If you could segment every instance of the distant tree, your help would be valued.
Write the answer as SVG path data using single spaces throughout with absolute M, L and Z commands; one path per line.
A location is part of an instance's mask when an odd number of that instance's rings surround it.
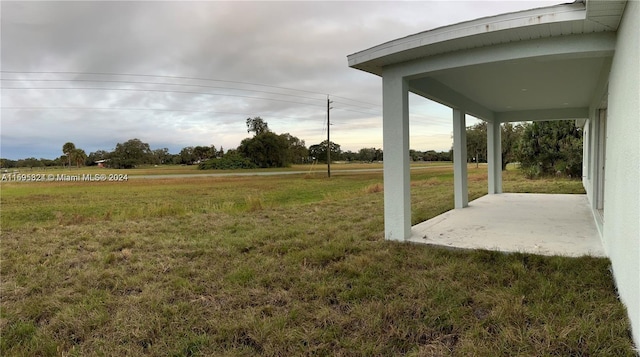
M 411 149 L 410 148 L 409 153 L 410 159 L 413 161 L 418 161 L 422 160 L 423 156 L 423 154 L 422 152 Z
M 475 125 L 466 128 L 467 142 L 467 152 L 468 160 L 475 163 L 478 168 L 478 163 L 487 162 L 488 155 L 487 150 L 487 123 L 483 121 Z M 501 124 L 502 169 L 504 170 L 508 163 L 515 161 L 517 146 L 518 142 L 524 128 L 521 124 L 514 125 L 510 123 Z
M 123 143 L 118 143 L 114 151 L 112 152 L 110 160 L 111 166 L 115 168 L 131 168 L 140 165 L 153 163 L 153 153 L 148 144 L 136 138 L 137 139 L 131 139 Z
M 446 151 L 438 152 L 438 160 L 436 161 L 452 161 L 452 151 L 450 150 L 451 151 Z
M 208 147 L 206 146 L 196 146 L 194 147 L 193 148 L 193 155 L 195 159 L 195 162 L 202 162 L 207 160 L 208 159 L 216 157 L 216 151 L 215 146 Z
M 566 120 L 562 121 L 540 121 L 525 125 L 520 142 L 517 157 L 527 177 L 534 177 L 544 175 L 560 174 L 572 177 L 582 177 L 582 131 L 576 127 L 574 121 Z
M 327 162 L 327 142 L 325 139 L 322 143 L 310 146 L 309 149 L 309 154 L 312 158 L 312 159 L 316 160 L 320 162 Z M 340 145 L 330 141 L 330 148 L 331 152 L 330 153 L 332 160 L 337 159 L 341 156 L 342 151 L 341 150 Z
M 0 160 L 0 168 L 4 168 L 2 169 L 9 168 L 16 168 L 17 166 L 17 161 L 3 158 L 1 159 Z
M 501 140 L 502 162 L 502 170 L 505 170 L 507 165 L 512 162 L 517 161 L 517 151 L 519 142 L 521 137 L 524 130 L 524 125 L 520 124 L 513 125 L 512 123 L 505 123 L 501 125 Z
M 110 153 L 104 150 L 98 150 L 94 152 L 91 152 L 87 157 L 84 163 L 88 166 L 91 166 L 96 165 L 96 161 L 109 159 Z
M 218 150 L 216 149 L 215 145 L 211 145 L 210 148 L 210 153 L 209 157 L 211 158 L 215 158 L 219 156 L 220 155 Z
M 257 167 L 251 160 L 245 157 L 238 152 L 237 151 L 229 150 L 224 156 L 220 157 L 213 158 L 199 164 L 198 167 L 200 169 L 249 169 Z
M 43 165 L 41 166 L 48 167 L 56 166 L 56 161 L 54 160 L 44 158 L 40 158 L 39 160 L 42 164 Z
M 358 152 L 358 158 L 360 161 L 367 162 L 372 162 L 374 159 L 375 152 L 374 152 L 373 148 L 361 148 Z
M 372 147 L 370 148 L 363 148 L 358 151 L 358 158 L 360 161 L 367 162 L 380 161 L 383 159 L 382 156 L 382 151 L 383 150 Z M 415 149 L 414 152 L 415 154 Z
M 164 164 L 171 163 L 172 156 L 169 152 L 169 149 L 165 147 L 166 148 L 161 148 L 153 150 L 153 156 L 155 164 Z
M 196 160 L 196 156 L 194 154 L 194 147 L 190 146 L 182 149 L 178 155 L 179 155 L 179 164 L 183 164 L 189 165 L 193 164 Z
M 28 157 L 30 158 L 21 159 L 17 160 L 17 167 L 26 167 L 30 168 L 37 167 L 42 167 L 44 166 L 42 162 L 34 157 Z
M 76 148 L 70 152 L 70 156 L 73 162 L 75 162 L 77 167 L 79 168 L 84 163 L 87 158 L 87 156 L 84 150 L 79 148 Z
M 354 152 L 350 150 L 348 150 L 342 152 L 342 156 L 344 160 L 349 162 L 353 161 L 357 161 L 359 160 L 359 156 L 357 152 Z
M 179 154 L 179 159 L 177 163 L 182 164 L 186 164 L 191 165 L 191 164 L 203 162 L 209 159 L 217 156 L 217 151 L 214 146 L 209 147 L 205 146 L 190 146 L 182 149 Z
M 253 131 L 256 136 L 270 131 L 267 124 L 260 116 L 252 118 L 248 118 L 246 119 L 247 131 L 249 133 Z
M 302 164 L 308 161 L 309 153 L 304 141 L 288 133 L 279 135 L 287 142 L 288 148 L 288 162 L 298 164 Z
M 72 152 L 76 149 L 75 144 L 72 143 L 72 142 L 68 142 L 63 145 L 62 150 L 63 154 L 66 155 L 66 156 L 68 160 L 68 164 L 69 168 L 71 166 Z
M 434 150 L 428 150 L 423 153 L 423 160 L 426 161 L 439 161 L 438 153 Z
M 466 128 L 467 152 L 468 158 L 471 162 L 475 162 L 477 168 L 479 162 L 487 162 L 487 123 L 483 121 L 475 125 Z
M 289 143 L 284 136 L 277 135 L 269 131 L 257 134 L 252 138 L 247 138 L 243 140 L 237 150 L 242 155 L 247 158 L 257 166 L 264 168 L 289 166 L 291 162 L 290 163 Z
M 64 167 L 68 162 L 69 161 L 69 157 L 68 156 L 63 154 L 58 158 L 56 160 L 60 165 L 60 166 Z
M 383 161 L 384 156 L 383 151 L 382 149 L 376 148 L 375 151 L 375 155 L 374 160 L 377 161 Z

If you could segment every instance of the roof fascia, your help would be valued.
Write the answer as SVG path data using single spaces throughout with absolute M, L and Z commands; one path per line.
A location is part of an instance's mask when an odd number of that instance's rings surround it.
M 358 68 L 358 64 L 370 61 L 401 52 L 427 46 L 434 44 L 492 32 L 522 28 L 534 25 L 546 24 L 570 21 L 584 20 L 586 16 L 586 6 L 582 3 L 577 2 L 570 4 L 558 5 L 482 18 L 446 26 L 396 39 L 347 56 L 350 67 Z M 456 47 L 450 50 L 457 50 Z

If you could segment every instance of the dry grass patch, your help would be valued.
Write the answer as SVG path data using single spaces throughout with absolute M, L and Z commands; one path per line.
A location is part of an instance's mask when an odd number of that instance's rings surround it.
M 308 180 L 300 177 L 265 177 L 131 182 L 124 185 L 3 185 L 2 190 L 2 267 L 0 325 L 2 332 L 0 352 L 3 356 L 116 355 L 182 356 L 241 355 L 337 355 L 477 356 L 548 355 L 634 356 L 623 305 L 618 302 L 607 259 L 543 257 L 534 255 L 452 251 L 430 247 L 391 243 L 383 240 L 382 195 L 367 193 L 368 188 L 380 184 L 382 173 L 338 175 L 331 179 Z M 453 204 L 451 169 L 431 168 L 413 173 L 412 187 L 414 219 L 429 218 Z M 487 182 L 470 181 L 470 196 L 480 195 Z M 80 214 L 85 221 L 60 226 L 59 211 L 63 221 Z M 542 182 L 514 184 L 538 190 Z M 256 207 L 247 197 L 257 198 L 261 209 Z
M 372 185 L 367 186 L 364 190 L 366 193 L 378 193 L 383 191 L 383 186 L 381 183 L 377 183 Z

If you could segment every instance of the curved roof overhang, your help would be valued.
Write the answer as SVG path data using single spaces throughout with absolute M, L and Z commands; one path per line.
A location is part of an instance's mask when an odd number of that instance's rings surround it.
M 617 27 L 624 10 L 625 1 L 598 1 L 590 0 L 494 16 L 444 27 L 399 39 L 347 56 L 351 67 L 382 76 L 389 75 L 400 76 L 407 79 L 409 91 L 452 107 L 464 108 L 468 113 L 485 120 L 503 122 L 529 120 L 572 119 L 587 118 L 591 104 L 600 101 L 606 90 L 609 70 L 615 47 Z

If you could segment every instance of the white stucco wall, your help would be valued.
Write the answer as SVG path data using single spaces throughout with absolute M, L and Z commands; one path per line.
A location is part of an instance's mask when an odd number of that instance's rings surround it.
M 604 239 L 605 248 L 612 262 L 614 274 L 621 299 L 626 306 L 632 323 L 633 336 L 636 346 L 640 347 L 640 30 L 640 1 L 628 1 L 618 32 L 617 42 L 609 82 L 609 99 L 608 106 L 604 214 Z

